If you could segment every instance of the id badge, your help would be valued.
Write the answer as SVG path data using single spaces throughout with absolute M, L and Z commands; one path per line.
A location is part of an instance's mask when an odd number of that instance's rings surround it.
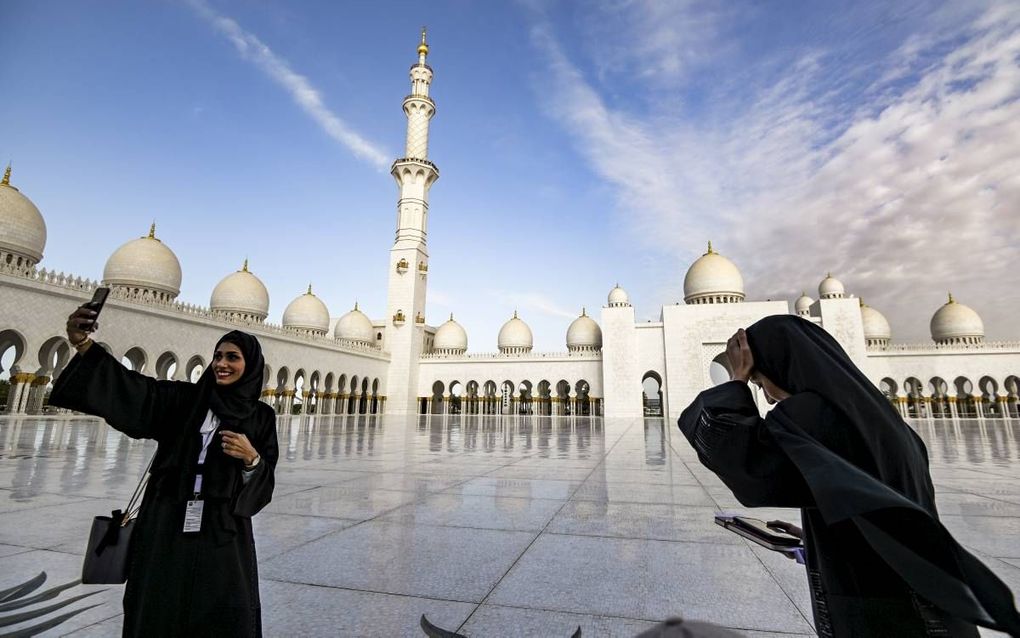
M 189 500 L 187 503 L 183 532 L 190 533 L 199 532 L 201 528 L 203 507 L 205 502 L 201 500 Z

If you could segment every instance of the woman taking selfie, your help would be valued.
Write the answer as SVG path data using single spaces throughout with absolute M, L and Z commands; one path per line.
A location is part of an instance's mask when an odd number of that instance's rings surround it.
M 66 324 L 67 336 L 78 352 L 55 383 L 50 403 L 104 418 L 112 427 L 133 438 L 150 438 L 159 442 L 133 535 L 124 604 L 123 636 L 261 636 L 261 616 L 256 558 L 250 518 L 271 501 L 278 450 L 274 410 L 259 401 L 265 362 L 257 338 L 237 330 L 226 334 L 216 343 L 212 362 L 196 383 L 155 380 L 127 369 L 90 338 L 97 314 L 83 305 L 70 315 Z
M 706 467 L 714 471 L 746 507 L 801 507 L 808 576 L 817 631 L 820 637 L 978 637 L 977 624 L 1020 636 L 1020 620 L 1010 591 L 996 575 L 957 543 L 939 521 L 924 443 L 826 331 L 809 321 L 793 316 L 771 316 L 735 333 L 726 347 L 733 380 L 701 393 L 680 417 L 679 425 Z M 756 383 L 776 407 L 762 420 L 747 383 Z

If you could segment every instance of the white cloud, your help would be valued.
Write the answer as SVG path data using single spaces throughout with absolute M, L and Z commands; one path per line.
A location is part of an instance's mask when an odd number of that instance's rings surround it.
M 545 58 L 550 76 L 545 107 L 571 132 L 581 153 L 597 173 L 617 188 L 619 210 L 631 221 L 635 237 L 664 251 L 696 256 L 708 238 L 742 268 L 750 298 L 795 297 L 803 288 L 810 292 L 830 269 L 853 292 L 889 316 L 897 340 L 927 340 L 927 322 L 950 288 L 958 299 L 980 311 L 992 336 L 1017 338 L 1013 317 L 1020 313 L 1020 295 L 1012 292 L 1020 238 L 1020 12 L 998 4 L 976 19 L 908 39 L 883 68 L 871 69 L 828 50 L 802 53 L 785 70 L 739 93 L 721 92 L 711 115 L 694 121 L 669 113 L 640 117 L 611 108 L 598 89 L 567 56 L 547 22 L 534 26 L 532 41 Z
M 216 13 L 204 0 L 187 0 L 193 9 L 214 28 L 229 39 L 242 57 L 252 62 L 271 79 L 285 89 L 302 110 L 312 118 L 330 137 L 344 145 L 357 157 L 370 163 L 380 171 L 388 168 L 391 155 L 353 130 L 324 104 L 320 93 L 307 78 L 291 69 L 287 62 L 277 55 L 255 35 L 245 30 L 234 20 Z

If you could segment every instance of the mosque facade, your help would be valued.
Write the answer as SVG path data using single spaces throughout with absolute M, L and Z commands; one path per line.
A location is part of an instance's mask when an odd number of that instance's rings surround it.
M 9 365 L 10 388 L 4 411 L 15 414 L 45 414 L 48 389 L 73 355 L 62 326 L 70 309 L 90 299 L 95 288 L 103 284 L 112 290 L 101 320 L 100 344 L 132 369 L 159 379 L 195 380 L 209 361 L 210 345 L 228 329 L 241 329 L 255 334 L 263 345 L 266 362 L 262 399 L 281 413 L 332 414 L 515 414 L 626 417 L 660 414 L 674 420 L 698 392 L 726 378 L 725 344 L 734 331 L 768 315 L 792 313 L 788 301 L 747 301 L 739 268 L 711 247 L 686 272 L 683 303 L 663 305 L 658 322 L 638 322 L 626 291 L 615 285 L 595 317 L 584 311 L 567 328 L 564 352 L 534 352 L 531 329 L 517 312 L 500 328 L 497 353 L 469 352 L 467 332 L 452 316 L 437 327 L 426 323 L 428 268 L 427 231 L 430 189 L 439 177 L 439 168 L 428 159 L 429 124 L 436 107 L 429 93 L 434 72 L 426 63 L 428 48 L 423 32 L 416 63 L 410 68 L 411 92 L 401 103 L 408 122 L 404 155 L 390 169 L 398 187 L 396 235 L 389 255 L 387 307 L 381 317 L 371 318 L 357 306 L 335 320 L 311 286 L 287 305 L 280 325 L 268 323 L 270 293 L 246 263 L 215 285 L 207 307 L 178 301 L 183 270 L 174 252 L 157 238 L 156 229 L 119 247 L 107 260 L 101 281 L 41 268 L 46 240 L 46 221 L 33 203 L 12 184 L 9 166 L 0 185 L 0 354 Z M 792 303 L 792 312 L 827 329 L 904 416 L 925 419 L 1020 418 L 1020 341 L 987 343 L 979 314 L 951 297 L 931 316 L 931 344 L 894 344 L 889 323 L 880 312 L 846 293 L 843 284 L 829 274 L 819 284 L 817 301 L 805 294 Z

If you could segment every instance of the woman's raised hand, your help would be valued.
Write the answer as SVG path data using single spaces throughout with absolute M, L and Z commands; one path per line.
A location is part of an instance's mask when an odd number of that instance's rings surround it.
M 97 313 L 83 305 L 69 315 L 66 325 L 66 331 L 68 339 L 72 344 L 82 344 L 87 338 L 98 326 L 95 320 Z
M 221 430 L 223 452 L 234 458 L 242 460 L 246 466 L 252 466 L 260 456 L 251 444 L 245 434 L 225 430 Z
M 753 356 L 747 341 L 746 332 L 742 329 L 738 329 L 736 333 L 728 340 L 727 345 L 726 354 L 729 361 L 731 373 L 731 379 L 747 382 L 749 379 L 754 366 Z

